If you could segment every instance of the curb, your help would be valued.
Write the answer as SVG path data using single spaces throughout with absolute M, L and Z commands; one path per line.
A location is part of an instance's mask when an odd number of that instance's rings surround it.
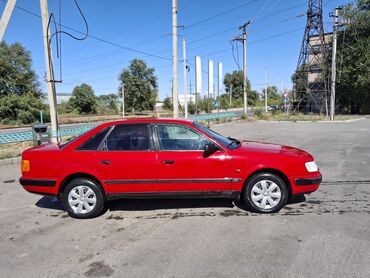
M 0 160 L 0 166 L 2 166 L 15 165 L 20 164 L 21 159 L 20 155 L 19 157 L 9 158 Z

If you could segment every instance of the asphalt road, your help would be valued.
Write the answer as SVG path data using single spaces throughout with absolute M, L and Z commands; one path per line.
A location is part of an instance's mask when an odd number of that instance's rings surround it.
M 278 213 L 270 215 L 258 215 L 244 210 L 241 204 L 219 199 L 201 200 L 123 200 L 110 203 L 108 211 L 98 218 L 87 220 L 77 220 L 68 217 L 57 200 L 27 193 L 18 184 L 19 171 L 17 166 L 1 166 L 0 174 L 0 277 L 100 277 L 104 276 L 119 277 L 370 277 L 370 123 L 367 119 L 348 123 L 241 123 L 222 125 L 213 128 L 228 136 L 288 144 L 306 149 L 315 156 L 324 175 L 324 183 L 319 190 L 303 199 L 296 200 Z

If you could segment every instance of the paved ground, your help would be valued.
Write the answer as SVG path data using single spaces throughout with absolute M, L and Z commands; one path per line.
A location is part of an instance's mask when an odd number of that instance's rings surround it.
M 276 215 L 259 215 L 245 211 L 240 204 L 225 200 L 140 200 L 117 201 L 111 203 L 107 212 L 99 218 L 88 220 L 77 220 L 69 218 L 61 208 L 59 201 L 27 193 L 21 189 L 17 181 L 20 172 L 16 166 L 1 166 L 0 174 L 0 277 L 99 277 L 103 276 L 122 277 L 370 277 L 370 119 L 346 123 L 239 123 L 218 126 L 214 128 L 225 135 L 287 144 L 306 149 L 316 157 L 326 182 L 319 191 L 288 205 Z

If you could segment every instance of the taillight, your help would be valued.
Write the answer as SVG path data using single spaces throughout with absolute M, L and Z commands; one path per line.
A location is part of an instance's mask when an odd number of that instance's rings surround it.
M 28 160 L 22 160 L 21 163 L 21 171 L 24 172 L 29 172 L 30 170 L 30 161 Z

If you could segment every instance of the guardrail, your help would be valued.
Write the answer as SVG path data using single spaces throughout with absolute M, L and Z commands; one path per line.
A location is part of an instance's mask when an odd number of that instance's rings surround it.
M 192 120 L 206 120 L 221 119 L 233 117 L 239 117 L 239 115 L 235 113 L 230 112 L 227 112 L 223 113 L 215 113 L 205 114 L 194 116 L 192 116 L 188 117 Z
M 0 144 L 4 144 L 24 142 L 33 140 L 33 135 L 32 131 L 27 131 L 25 132 L 19 132 L 0 134 Z M 58 137 L 64 137 L 78 135 L 92 129 L 99 124 L 85 124 L 87 125 L 76 127 L 65 127 L 60 130 L 58 134 L 53 132 L 52 136 L 53 138 Z M 188 117 L 192 120 L 208 120 L 221 119 L 233 117 L 238 117 L 238 114 L 231 112 L 226 112 L 224 113 L 214 113 L 198 115 Z
M 28 131 L 26 132 L 16 132 L 12 133 L 0 134 L 0 144 L 19 143 L 19 142 L 32 141 L 33 139 L 33 135 L 32 131 Z M 62 137 L 73 136 L 81 134 L 90 130 L 96 126 L 98 124 L 91 124 L 83 126 L 72 128 L 74 127 L 68 128 L 62 128 L 57 134 L 56 132 L 52 133 L 52 137 L 56 138 L 57 137 Z

